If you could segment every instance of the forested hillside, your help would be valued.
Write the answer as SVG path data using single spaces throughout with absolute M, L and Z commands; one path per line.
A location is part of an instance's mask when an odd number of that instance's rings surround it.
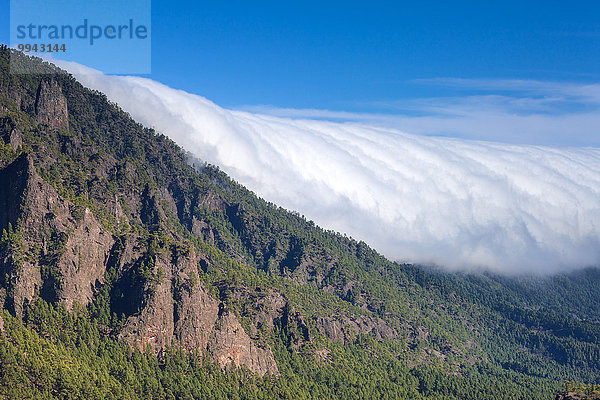
M 445 273 L 434 269 L 390 262 L 364 243 L 320 228 L 302 216 L 260 199 L 215 167 L 194 159 L 164 135 L 141 126 L 100 93 L 88 90 L 56 67 L 2 48 L 0 54 L 0 300 L 2 307 L 0 346 L 0 398 L 120 398 L 169 399 L 266 398 L 547 399 L 563 387 L 563 380 L 600 384 L 600 273 L 596 268 L 552 277 L 504 277 L 491 274 Z M 18 75 L 9 74 L 9 57 L 18 62 L 45 73 Z

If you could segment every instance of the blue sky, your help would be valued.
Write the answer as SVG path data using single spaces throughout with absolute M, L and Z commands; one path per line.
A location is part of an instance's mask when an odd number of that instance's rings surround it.
M 600 76 L 600 4 L 596 2 L 563 1 L 388 2 L 316 1 L 290 2 L 250 2 L 246 1 L 212 2 L 201 1 L 179 6 L 173 3 L 153 2 L 153 78 L 169 85 L 201 94 L 224 106 L 247 104 L 270 104 L 282 107 L 362 110 L 368 102 L 391 101 L 407 97 L 437 95 L 440 87 L 410 84 L 413 79 L 449 77 L 466 78 L 511 78 L 545 80 L 596 81 Z
M 152 74 L 148 76 L 169 86 L 202 95 L 224 107 L 254 109 L 294 116 L 300 108 L 302 117 L 320 116 L 311 110 L 343 111 L 351 113 L 419 116 L 449 104 L 453 107 L 466 101 L 474 107 L 481 104 L 495 108 L 502 107 L 505 114 L 539 113 L 549 114 L 595 110 L 599 103 L 588 104 L 587 99 L 560 96 L 549 101 L 557 82 L 567 86 L 593 84 L 600 81 L 600 5 L 597 1 L 528 1 L 416 2 L 288 1 L 169 2 L 154 0 L 152 4 Z M 1 0 L 0 41 L 8 42 L 8 0 Z M 597 144 L 587 132 L 583 140 L 549 140 L 548 144 Z M 531 90 L 531 81 L 550 85 Z M 524 82 L 507 88 L 498 82 Z M 471 136 L 449 130 L 448 135 Z M 445 134 L 425 129 L 423 134 Z M 528 100 L 528 106 L 521 110 L 522 99 Z

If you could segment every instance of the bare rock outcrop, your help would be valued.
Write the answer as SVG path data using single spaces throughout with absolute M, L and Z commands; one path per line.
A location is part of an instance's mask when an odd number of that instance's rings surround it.
M 27 156 L 23 155 L 0 171 L 0 187 L 3 187 L 0 191 L 0 229 L 6 229 L 9 223 L 14 226 L 21 212 L 21 200 L 25 193 L 30 177 L 33 173 L 31 170 L 33 168 Z
M 329 317 L 322 317 L 317 320 L 317 329 L 331 340 L 334 342 L 343 342 L 345 337 L 343 330 L 343 327 L 340 321 L 334 319 Z
M 89 210 L 85 209 L 80 220 L 73 215 L 75 206 L 58 195 L 55 189 L 40 178 L 29 156 L 24 154 L 0 172 L 0 184 L 8 190 L 0 192 L 0 228 L 5 229 L 10 225 L 15 228 L 19 221 L 23 239 L 20 245 L 22 252 L 38 256 L 33 258 L 13 253 L 3 255 L 2 267 L 10 277 L 13 295 L 11 300 L 15 314 L 20 315 L 23 303 L 32 300 L 37 292 L 48 298 L 61 300 L 69 309 L 75 301 L 85 306 L 93 297 L 95 285 L 103 280 L 106 260 L 114 239 L 100 225 Z M 43 277 L 41 273 L 42 268 L 56 272 L 52 277 Z
M 278 376 L 278 370 L 272 353 L 269 348 L 261 348 L 255 344 L 244 330 L 237 318 L 233 314 L 228 311 L 224 311 L 217 322 L 216 326 L 211 337 L 208 347 L 209 352 L 212 356 L 222 367 L 226 368 L 229 366 L 246 366 L 252 371 L 263 375 L 268 372 Z
M 175 287 L 173 288 L 176 301 L 175 306 L 175 312 L 176 320 L 174 334 L 180 344 L 186 348 L 201 351 L 207 348 L 211 332 L 214 326 L 218 316 L 219 304 L 208 292 L 204 286 L 199 281 L 195 254 L 192 250 L 188 256 L 179 260 L 176 283 Z
M 0 190 L 0 228 L 6 229 L 10 226 L 19 231 L 20 243 L 0 256 L 0 273 L 8 278 L 9 288 L 6 303 L 18 318 L 23 316 L 23 306 L 39 296 L 48 301 L 62 303 L 70 310 L 75 303 L 85 306 L 93 300 L 98 288 L 104 284 L 109 266 L 117 280 L 124 280 L 121 293 L 127 319 L 119 335 L 120 339 L 142 350 L 149 347 L 156 355 L 168 346 L 179 346 L 187 350 L 209 355 L 225 368 L 243 366 L 258 374 L 279 374 L 272 352 L 266 344 L 260 344 L 249 336 L 233 313 L 219 311 L 225 307 L 210 294 L 200 280 L 197 267 L 206 256 L 196 255 L 193 246 L 172 245 L 149 252 L 148 239 L 130 233 L 122 237 L 115 237 L 100 224 L 89 209 L 76 206 L 60 196 L 56 190 L 39 176 L 30 157 L 24 154 L 0 171 L 0 185 L 8 190 Z M 286 301 L 278 294 L 274 292 L 260 297 L 264 303 L 259 320 L 272 329 L 274 319 L 280 318 Z M 154 197 L 148 196 L 148 214 L 159 221 L 164 217 Z M 151 271 L 139 272 L 140 265 L 151 265 Z
M 145 290 L 147 294 L 140 312 L 130 317 L 120 335 L 122 339 L 143 351 L 148 345 L 156 354 L 169 345 L 178 344 L 187 349 L 201 352 L 205 350 L 211 333 L 218 316 L 218 302 L 210 296 L 198 279 L 195 253 L 190 249 L 190 253 L 174 262 L 163 254 L 156 258 L 154 273 L 158 281 L 148 283 Z
M 387 339 L 392 339 L 397 337 L 397 333 L 393 328 L 389 327 L 385 321 L 379 318 L 362 315 L 355 317 L 322 317 L 317 319 L 317 329 L 331 340 L 335 342 L 342 342 L 359 333 L 367 334 L 379 341 Z
M 261 347 L 246 333 L 235 315 L 227 311 L 219 313 L 220 303 L 210 295 L 199 279 L 197 268 L 198 258 L 192 248 L 185 253 L 169 257 L 165 254 L 157 255 L 153 274 L 160 277 L 159 281 L 150 282 L 145 289 L 148 295 L 140 312 L 129 317 L 124 328 L 120 334 L 121 339 L 142 350 L 149 347 L 154 353 L 158 353 L 167 346 L 175 345 L 201 353 L 206 352 L 224 368 L 245 366 L 250 370 L 261 375 L 267 373 L 278 374 L 278 370 L 271 350 L 266 346 Z
M 2 117 L 2 113 L 0 111 L 0 137 L 4 142 L 6 144 L 10 146 L 13 150 L 17 150 L 22 144 L 22 132 L 18 129 L 13 121 L 10 117 L 6 116 Z
M 285 308 L 287 304 L 287 301 L 281 293 L 275 290 L 270 290 L 264 297 L 260 298 L 256 301 L 256 306 L 259 310 L 256 315 L 255 320 L 259 328 L 264 326 L 269 331 L 273 329 L 276 320 L 280 318 L 284 313 Z
M 49 236 L 54 232 L 65 232 L 74 228 L 77 222 L 72 213 L 73 205 L 61 197 L 52 186 L 43 181 L 37 173 L 32 161 L 28 154 L 23 154 L 1 172 L 0 183 L 7 182 L 9 186 L 4 198 L 0 200 L 0 206 L 5 200 L 7 208 L 11 211 L 6 212 L 0 219 L 0 227 L 9 222 L 15 225 L 17 219 L 21 219 L 22 228 L 29 243 L 38 242 L 46 243 Z
M 17 150 L 21 147 L 22 143 L 22 134 L 18 129 L 14 128 L 6 136 L 6 143 L 11 146 L 12 149 L 16 151 Z
M 58 268 L 62 277 L 62 284 L 59 298 L 69 309 L 75 301 L 83 305 L 88 304 L 93 298 L 95 286 L 103 282 L 110 249 L 114 241 L 111 234 L 105 231 L 96 220 L 90 210 L 85 208 L 82 219 L 67 240 L 63 253 L 58 262 Z
M 149 293 L 139 314 L 129 317 L 125 326 L 119 336 L 123 340 L 143 351 L 148 347 L 155 353 L 156 353 L 168 346 L 173 344 L 174 320 L 174 309 L 173 298 L 171 290 L 171 266 L 162 258 L 157 258 L 155 266 L 155 273 L 164 274 L 154 288 L 148 289 Z
M 67 102 L 58 83 L 53 80 L 48 81 L 42 80 L 39 86 L 35 104 L 36 120 L 39 124 L 46 125 L 52 128 L 68 130 L 69 128 Z
M 39 267 L 29 262 L 24 262 L 19 266 L 17 271 L 13 272 L 10 283 L 13 288 L 12 298 L 8 299 L 11 304 L 16 315 L 21 317 L 23 313 L 23 306 L 34 299 L 36 295 L 41 289 L 43 283 Z

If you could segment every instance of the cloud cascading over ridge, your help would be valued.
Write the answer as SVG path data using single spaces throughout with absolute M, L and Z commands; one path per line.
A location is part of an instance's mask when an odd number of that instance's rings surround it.
M 201 159 L 219 166 L 234 178 L 267 200 L 302 213 L 323 227 L 340 231 L 367 242 L 393 260 L 439 265 L 452 269 L 487 269 L 509 273 L 539 273 L 563 271 L 600 264 L 600 148 L 557 148 L 540 146 L 504 144 L 452 138 L 430 137 L 407 134 L 397 130 L 361 124 L 292 119 L 224 109 L 204 98 L 174 89 L 145 78 L 106 76 L 73 64 L 60 63 L 86 86 L 102 91 L 140 122 L 165 134 Z

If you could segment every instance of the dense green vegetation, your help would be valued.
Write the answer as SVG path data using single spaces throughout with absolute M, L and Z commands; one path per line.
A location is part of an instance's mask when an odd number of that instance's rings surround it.
M 540 379 L 533 379 L 492 366 L 477 365 L 464 368 L 460 376 L 448 374 L 436 367 L 410 368 L 393 356 L 394 346 L 381 345 L 367 337 L 360 337 L 346 346 L 335 346 L 328 363 L 307 362 L 312 355 L 289 350 L 280 336 L 276 336 L 275 343 L 282 377 L 277 378 L 267 375 L 262 379 L 244 370 L 224 372 L 217 366 L 197 356 L 172 349 L 159 358 L 151 354 L 134 351 L 110 337 L 90 316 L 85 309 L 68 312 L 61 306 L 53 307 L 41 300 L 28 307 L 22 323 L 5 312 L 5 333 L 0 339 L 0 374 L 1 394 L 7 398 L 79 398 L 210 399 L 233 398 L 256 399 L 279 397 L 284 398 L 324 399 L 331 398 L 357 399 L 374 398 L 495 398 L 500 394 L 506 398 L 521 398 L 524 391 L 539 394 L 527 398 L 544 398 L 544 382 Z
M 118 258 L 123 246 L 121 239 L 133 232 L 143 238 L 144 255 L 125 278 L 119 276 L 110 259 L 104 282 L 90 305 L 67 311 L 53 295 L 55 287 L 25 308 L 20 319 L 9 302 L 4 302 L 4 331 L 0 337 L 0 398 L 145 398 L 149 399 L 236 398 L 360 399 L 371 398 L 549 399 L 568 380 L 600 383 L 600 327 L 597 317 L 600 306 L 600 273 L 594 269 L 547 278 L 510 278 L 486 274 L 450 274 L 422 267 L 390 262 L 362 242 L 319 228 L 311 221 L 256 197 L 215 167 L 196 161 L 195 169 L 189 166 L 189 156 L 166 137 L 139 125 L 102 94 L 85 89 L 67 74 L 37 75 L 8 74 L 9 50 L 0 50 L 0 105 L 8 111 L 0 119 L 3 134 L 16 126 L 21 130 L 23 145 L 16 151 L 0 139 L 0 168 L 11 163 L 21 152 L 30 154 L 41 177 L 74 204 L 77 216 L 87 207 L 116 240 L 110 257 Z M 167 252 L 175 257 L 192 246 L 208 260 L 198 265 L 201 282 L 239 317 L 246 331 L 251 332 L 256 312 L 255 293 L 273 288 L 282 293 L 301 320 L 278 321 L 272 331 L 259 330 L 254 336 L 272 347 L 281 376 L 259 377 L 243 369 L 225 372 L 202 356 L 172 348 L 158 356 L 133 350 L 117 339 L 126 318 L 136 313 L 144 284 L 162 279 L 153 270 L 156 253 Z M 34 104 L 40 80 L 56 80 L 68 102 L 70 131 L 57 131 L 35 124 Z M 41 265 L 43 275 L 54 277 L 53 262 L 66 240 L 59 233 L 49 237 L 44 260 L 30 247 L 23 251 L 23 233 L 18 223 L 3 230 L 0 243 L 0 255 L 10 253 Z M 319 328 L 319 319 L 342 320 L 346 317 L 383 323 L 393 335 L 346 331 L 344 341 L 334 341 Z M 112 201 L 117 198 L 126 220 L 117 218 Z M 2 273 L 0 283 L 10 296 L 11 281 Z M 175 207 L 167 205 L 162 189 L 172 197 Z M 22 63 L 38 62 L 17 55 Z M 20 108 L 16 104 L 13 94 L 19 94 Z M 59 276 L 48 281 L 61 285 Z

